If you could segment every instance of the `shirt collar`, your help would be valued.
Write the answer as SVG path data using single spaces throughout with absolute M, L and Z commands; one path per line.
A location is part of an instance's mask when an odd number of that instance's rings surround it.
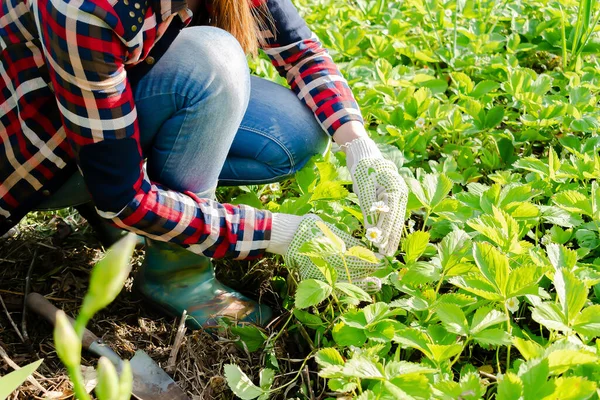
M 168 19 L 171 15 L 175 14 L 179 14 L 185 22 L 186 17 L 191 15 L 191 11 L 189 11 L 188 6 L 186 0 L 148 0 L 148 2 L 153 9 L 156 15 L 157 21 L 159 23 Z

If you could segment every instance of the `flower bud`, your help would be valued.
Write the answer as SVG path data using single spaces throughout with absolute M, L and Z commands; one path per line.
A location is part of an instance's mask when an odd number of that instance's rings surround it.
M 88 292 L 85 296 L 80 313 L 90 318 L 97 312 L 112 302 L 120 292 L 131 270 L 130 259 L 136 243 L 136 236 L 130 233 L 109 248 L 104 258 L 95 265 L 91 273 L 90 283 Z
M 57 354 L 65 366 L 69 369 L 75 369 L 80 365 L 81 355 L 81 342 L 66 314 L 62 310 L 58 310 L 56 316 L 56 321 L 54 331 L 54 342 Z
M 123 361 L 121 371 L 119 383 L 119 389 L 118 400 L 130 400 L 133 387 L 133 376 L 130 364 L 128 360 Z
M 101 357 L 98 363 L 97 372 L 97 385 L 95 389 L 96 395 L 99 400 L 117 400 L 119 393 L 119 381 L 116 369 L 107 357 Z

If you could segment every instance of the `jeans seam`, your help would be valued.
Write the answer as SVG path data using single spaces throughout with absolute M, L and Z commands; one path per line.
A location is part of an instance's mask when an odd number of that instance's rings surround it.
M 290 168 L 288 173 L 283 175 L 288 175 L 294 172 L 295 164 L 293 157 L 291 153 L 287 148 L 281 141 L 274 137 L 269 136 L 259 130 L 241 124 L 239 128 L 247 130 L 257 134 L 274 142 L 285 152 L 288 157 L 290 164 Z

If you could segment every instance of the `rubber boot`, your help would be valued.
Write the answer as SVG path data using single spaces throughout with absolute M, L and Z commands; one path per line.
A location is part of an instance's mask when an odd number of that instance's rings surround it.
M 146 299 L 160 307 L 162 311 L 174 316 L 181 316 L 184 308 L 188 315 L 187 325 L 194 329 L 217 325 L 218 317 L 227 317 L 239 322 L 249 322 L 263 326 L 271 319 L 272 311 L 268 306 L 258 303 L 222 284 L 216 280 L 211 259 L 207 257 L 195 254 L 175 244 L 146 240 L 146 255 L 140 270 L 135 278 L 134 284 L 136 288 Z

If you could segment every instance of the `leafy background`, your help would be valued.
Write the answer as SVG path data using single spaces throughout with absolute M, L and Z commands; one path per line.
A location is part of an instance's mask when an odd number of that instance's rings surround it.
M 371 135 L 387 157 L 396 164 L 411 190 L 404 239 L 397 255 L 379 275 L 385 285 L 374 297 L 338 284 L 335 275 L 324 282 L 304 281 L 294 293 L 295 283 L 275 278 L 271 284 L 286 298 L 290 316 L 281 330 L 300 331 L 312 350 L 303 363 L 328 380 L 320 397 L 347 396 L 362 399 L 597 399 L 600 368 L 596 337 L 600 336 L 600 190 L 597 180 L 600 175 L 598 95 L 600 88 L 596 26 L 600 14 L 596 1 L 485 1 L 296 0 L 307 21 L 326 46 L 349 81 L 366 118 Z M 341 153 L 332 152 L 303 169 L 295 179 L 275 186 L 245 187 L 236 200 L 274 211 L 301 214 L 312 212 L 358 236 L 364 235 L 356 197 L 348 191 L 350 180 Z M 226 366 L 229 386 L 240 398 L 267 398 L 284 389 L 271 384 L 279 366 L 267 357 L 258 387 L 235 365 Z M 247 328 L 253 349 L 267 351 L 278 337 L 250 333 L 257 328 Z M 265 57 L 251 62 L 256 73 L 281 82 Z M 298 396 L 310 399 L 315 382 L 310 379 Z

